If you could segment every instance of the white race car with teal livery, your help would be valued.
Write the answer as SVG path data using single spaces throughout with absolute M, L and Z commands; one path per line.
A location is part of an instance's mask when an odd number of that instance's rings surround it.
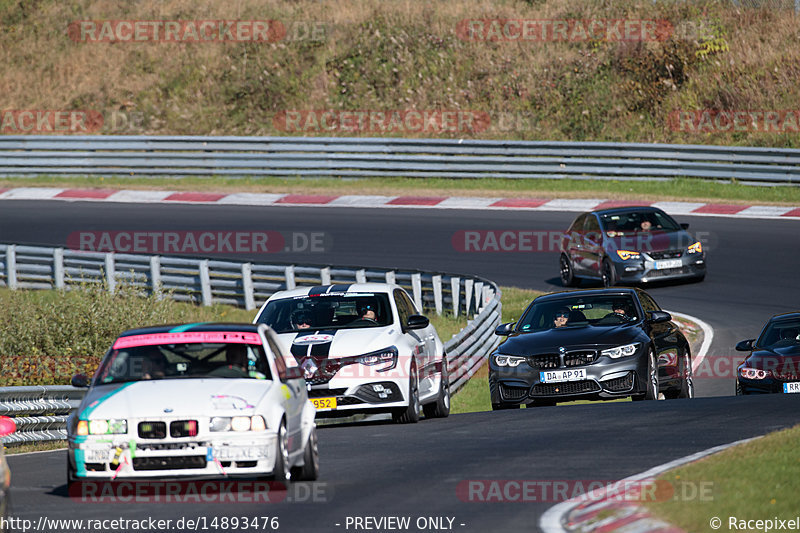
M 287 364 L 288 354 L 284 353 L 273 332 L 265 325 L 212 323 L 153 327 L 129 330 L 119 337 L 105 356 L 91 381 L 84 375 L 73 376 L 73 386 L 90 387 L 79 407 L 68 419 L 68 483 L 87 480 L 242 476 L 287 482 L 291 479 L 316 480 L 319 468 L 314 406 L 309 402 L 301 370 L 294 364 Z
M 447 363 L 443 345 L 435 329 L 420 312 L 405 290 L 398 285 L 383 283 L 358 283 L 298 288 L 273 294 L 260 310 L 254 322 L 267 324 L 276 332 L 283 347 L 293 355 L 305 376 L 310 398 L 320 416 L 350 415 L 356 413 L 391 413 L 395 422 L 412 423 L 419 420 L 420 406 L 427 418 L 449 416 L 450 396 Z

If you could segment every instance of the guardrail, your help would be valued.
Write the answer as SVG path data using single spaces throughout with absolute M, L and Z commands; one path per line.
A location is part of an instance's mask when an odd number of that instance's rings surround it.
M 451 381 L 451 391 L 455 392 L 467 382 L 497 343 L 494 330 L 501 320 L 500 290 L 493 282 L 479 278 L 449 274 L 394 270 L 333 268 L 326 266 L 273 265 L 163 256 L 86 252 L 55 248 L 0 244 L 0 286 L 12 289 L 62 289 L 77 288 L 86 283 L 103 283 L 111 292 L 124 283 L 151 293 L 168 295 L 177 300 L 206 304 L 223 303 L 254 309 L 275 292 L 303 285 L 378 281 L 396 283 L 409 290 L 418 307 L 441 314 L 446 310 L 456 315 L 474 316 L 467 326 L 445 344 Z M 68 386 L 0 388 L 0 415 L 14 416 L 18 431 L 2 441 L 7 445 L 38 441 L 62 440 L 66 437 L 65 423 L 69 411 L 77 406 L 85 391 Z
M 146 176 L 218 176 L 233 177 L 271 176 L 381 177 L 386 176 L 464 178 L 572 178 L 662 180 L 678 177 L 800 184 L 800 149 L 665 144 L 381 138 L 261 137 L 139 136 L 0 136 L 0 176 L 61 175 Z

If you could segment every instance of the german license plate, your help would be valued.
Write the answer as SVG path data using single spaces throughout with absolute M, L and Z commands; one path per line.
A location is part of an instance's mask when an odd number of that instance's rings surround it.
M 783 386 L 783 392 L 786 393 L 800 393 L 800 382 L 790 382 L 788 383 L 784 383 Z
M 577 381 L 586 379 L 586 369 L 575 369 L 573 370 L 545 371 L 540 372 L 540 381 L 543 383 L 553 383 L 573 381 Z
M 92 463 L 97 463 L 108 462 L 110 459 L 110 452 L 109 448 L 90 448 L 84 450 L 84 461 Z
M 337 408 L 337 401 L 336 397 L 326 397 L 324 398 L 314 398 L 310 399 L 310 400 L 317 410 L 332 410 Z
M 664 269 L 678 268 L 682 266 L 682 261 L 679 259 L 675 259 L 671 260 L 667 260 L 655 261 L 655 267 L 657 270 Z

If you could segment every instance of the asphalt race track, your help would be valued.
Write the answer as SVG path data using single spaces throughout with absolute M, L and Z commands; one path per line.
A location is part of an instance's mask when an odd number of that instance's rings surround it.
M 64 489 L 65 453 L 61 451 L 12 457 L 12 516 L 37 521 L 39 517 L 96 519 L 101 518 L 279 516 L 281 531 L 366 531 L 347 524 L 347 517 L 411 516 L 411 531 L 447 530 L 447 519 L 441 527 L 416 528 L 418 517 L 449 517 L 455 531 L 536 530 L 540 515 L 554 500 L 500 503 L 474 502 L 457 489 L 470 480 L 612 481 L 707 448 L 794 425 L 800 421 L 796 398 L 789 396 L 733 397 L 735 363 L 740 359 L 732 347 L 738 340 L 755 337 L 769 315 L 799 308 L 800 286 L 796 281 L 796 265 L 800 264 L 797 221 L 677 216 L 679 222 L 690 222 L 690 231 L 703 231 L 710 272 L 703 283 L 659 285 L 648 289 L 664 308 L 693 315 L 712 325 L 716 334 L 706 362 L 696 372 L 697 399 L 647 403 L 612 403 L 450 416 L 447 420 L 424 421 L 413 427 L 379 423 L 320 429 L 322 476 L 315 497 L 291 494 L 292 504 L 93 504 L 69 498 Z M 0 203 L 0 242 L 64 246 L 74 231 L 274 230 L 284 233 L 323 233 L 325 252 L 292 251 L 258 255 L 245 253 L 226 256 L 260 261 L 412 268 L 477 274 L 506 285 L 550 291 L 559 289 L 556 252 L 459 252 L 452 236 L 463 230 L 563 231 L 576 214 L 552 212 L 327 208 L 104 204 L 87 202 L 7 201 Z

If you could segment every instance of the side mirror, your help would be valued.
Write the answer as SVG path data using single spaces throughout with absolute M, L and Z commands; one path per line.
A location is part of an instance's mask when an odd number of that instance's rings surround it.
M 299 379 L 304 377 L 303 369 L 298 366 L 288 367 L 285 372 L 285 379 L 288 380 Z
M 500 324 L 495 330 L 495 335 L 502 336 L 506 336 L 510 335 L 513 331 L 514 327 L 516 323 L 511 321 L 510 323 Z
M 755 339 L 750 339 L 744 340 L 736 344 L 735 349 L 737 351 L 747 352 L 752 350 Z
M 680 223 L 680 227 L 685 230 L 687 230 L 689 227 L 689 223 Z
M 0 437 L 4 437 L 10 435 L 16 431 L 16 424 L 14 420 L 8 417 L 4 416 L 0 416 Z
M 663 311 L 653 311 L 649 313 L 648 322 L 654 324 L 668 322 L 672 319 L 671 315 L 667 312 Z
M 88 388 L 90 384 L 89 378 L 84 374 L 75 374 L 71 380 L 71 386 L 78 388 Z
M 422 315 L 413 315 L 409 316 L 405 325 L 405 329 L 406 331 L 419 329 L 423 329 L 429 326 L 430 322 L 428 318 Z

